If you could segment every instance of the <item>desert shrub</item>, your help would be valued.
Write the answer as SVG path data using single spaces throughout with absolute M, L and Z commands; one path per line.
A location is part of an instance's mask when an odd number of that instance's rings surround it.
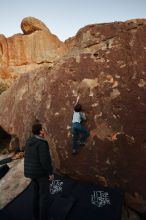
M 8 85 L 6 83 L 0 82 L 0 94 L 8 89 Z

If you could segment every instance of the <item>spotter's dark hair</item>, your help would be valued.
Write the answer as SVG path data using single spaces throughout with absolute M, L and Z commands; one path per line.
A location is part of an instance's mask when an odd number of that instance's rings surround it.
M 37 124 L 33 124 L 32 127 L 32 133 L 35 135 L 39 135 L 41 130 L 42 130 L 42 125 L 39 123 L 35 123 Z

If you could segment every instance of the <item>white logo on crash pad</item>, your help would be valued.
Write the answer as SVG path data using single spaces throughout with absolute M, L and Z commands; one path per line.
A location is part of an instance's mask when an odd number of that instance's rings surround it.
M 100 208 L 104 206 L 112 204 L 111 203 L 109 198 L 109 194 L 108 192 L 100 191 L 93 191 L 93 194 L 91 194 L 91 204 L 95 205 Z
M 53 180 L 50 184 L 50 194 L 52 194 L 52 195 L 62 191 L 63 189 L 63 182 L 60 180 Z

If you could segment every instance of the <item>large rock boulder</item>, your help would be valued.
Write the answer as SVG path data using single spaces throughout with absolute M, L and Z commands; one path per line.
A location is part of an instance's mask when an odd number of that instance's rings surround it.
M 66 53 L 67 49 L 66 45 L 58 39 L 58 37 L 50 33 L 49 29 L 42 22 L 37 19 L 30 17 L 28 17 L 23 19 L 21 26 L 25 34 L 17 34 L 11 37 L 7 38 L 3 35 L 0 35 L 0 83 L 5 83 L 8 87 L 12 84 L 15 79 L 25 72 L 29 71 L 34 70 L 43 66 L 50 68 L 53 66 L 56 61 Z
M 145 172 L 146 166 L 146 140 L 145 136 L 146 130 L 146 101 L 145 97 L 146 91 L 146 27 L 145 20 L 133 20 L 135 21 L 108 23 L 110 24 L 90 25 L 80 30 L 76 36 L 65 42 L 68 48 L 68 54 L 57 62 L 52 69 L 44 68 L 23 74 L 10 89 L 3 93 L 0 97 L 0 126 L 10 134 L 15 133 L 19 138 L 23 147 L 31 131 L 31 126 L 35 119 L 40 120 L 44 125 L 48 133 L 47 138 L 49 142 L 54 164 L 57 170 L 76 178 L 90 181 L 106 185 L 120 187 L 126 194 L 126 201 L 129 206 L 137 211 L 146 215 L 146 192 L 145 188 L 146 178 Z M 90 132 L 90 136 L 87 145 L 81 149 L 76 157 L 71 155 L 72 136 L 71 135 L 71 125 L 73 106 L 78 95 L 88 118 L 86 125 Z
M 21 23 L 21 28 L 24 34 L 30 34 L 37 30 L 43 30 L 49 32 L 50 32 L 47 26 L 41 21 L 33 17 L 27 17 L 23 19 Z

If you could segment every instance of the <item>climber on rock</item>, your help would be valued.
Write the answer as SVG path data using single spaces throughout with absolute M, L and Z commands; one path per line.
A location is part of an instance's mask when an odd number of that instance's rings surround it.
M 78 96 L 75 104 L 74 107 L 73 117 L 72 122 L 72 154 L 77 154 L 77 152 L 78 144 L 82 145 L 85 145 L 86 143 L 86 141 L 89 135 L 89 132 L 88 131 L 82 124 L 83 121 L 86 120 L 86 117 L 84 112 L 82 112 L 82 107 L 80 103 L 79 102 L 79 96 Z M 78 143 L 78 139 L 79 139 L 79 143 Z

